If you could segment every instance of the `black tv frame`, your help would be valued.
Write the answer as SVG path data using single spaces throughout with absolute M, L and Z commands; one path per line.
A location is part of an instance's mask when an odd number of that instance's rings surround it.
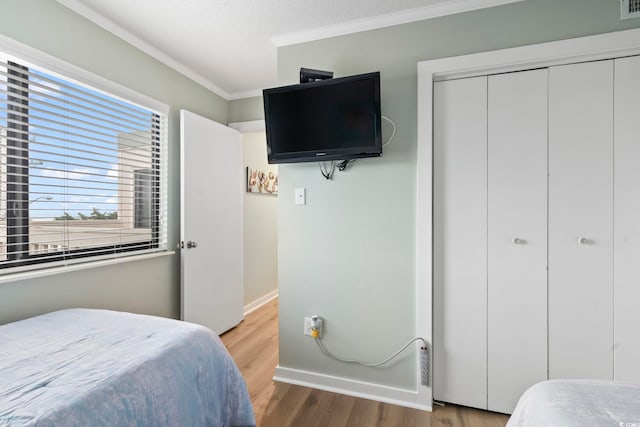
M 263 97 L 267 142 L 267 156 L 269 164 L 315 162 L 338 160 L 349 160 L 361 158 L 380 157 L 382 152 L 381 119 L 382 121 L 380 94 L 380 72 L 372 72 L 363 74 L 327 79 L 292 85 L 266 89 L 263 90 Z M 376 118 L 374 141 L 374 146 L 352 147 L 342 147 L 333 149 L 286 152 L 274 153 L 272 149 L 273 143 L 273 136 L 270 129 L 270 120 L 269 95 L 278 93 L 294 91 L 302 91 L 313 88 L 344 84 L 359 80 L 370 80 L 374 81 L 374 104 Z

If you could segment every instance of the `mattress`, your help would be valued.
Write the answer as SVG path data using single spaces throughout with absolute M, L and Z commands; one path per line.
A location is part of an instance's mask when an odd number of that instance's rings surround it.
M 508 422 L 507 427 L 636 427 L 640 427 L 640 385 L 636 384 L 615 383 L 611 381 L 587 380 L 551 380 L 536 384 L 528 389 L 521 397 L 511 417 Z
M 0 326 L 0 426 L 254 426 L 255 420 L 245 383 L 237 367 L 216 334 L 201 326 L 170 319 L 104 310 L 70 309 L 55 312 Z

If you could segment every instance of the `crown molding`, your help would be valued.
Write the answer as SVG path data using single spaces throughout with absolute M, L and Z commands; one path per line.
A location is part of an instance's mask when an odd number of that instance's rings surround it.
M 296 44 L 370 30 L 408 23 L 475 10 L 503 5 L 511 3 L 520 2 L 526 0 L 451 0 L 446 2 L 368 18 L 350 21 L 330 26 L 321 27 L 297 32 L 273 36 L 270 40 L 278 47 Z
M 61 4 L 118 37 L 147 54 L 206 88 L 228 101 L 232 97 L 229 93 L 213 82 L 187 67 L 147 42 L 129 32 L 111 20 L 103 16 L 92 9 L 86 6 L 80 0 L 56 0 Z
M 249 98 L 258 97 L 262 97 L 263 94 L 262 89 L 251 89 L 253 90 L 242 91 L 238 92 L 230 93 L 227 99 L 228 101 L 235 100 Z
M 450 0 L 446 2 L 369 18 L 351 21 L 340 24 L 274 36 L 269 39 L 278 47 L 295 44 L 402 24 L 485 8 L 493 7 L 526 0 Z M 84 4 L 81 0 L 55 0 L 59 3 L 111 33 L 178 72 L 223 98 L 227 101 L 262 96 L 262 89 L 256 89 L 234 92 L 228 92 L 215 83 L 196 72 L 139 37 L 131 33 L 113 21 L 103 16 Z
M 265 120 L 252 120 L 254 121 L 232 122 L 228 123 L 228 127 L 232 128 L 242 133 L 257 132 L 261 132 L 266 130 Z M 277 290 L 275 291 L 277 296 Z

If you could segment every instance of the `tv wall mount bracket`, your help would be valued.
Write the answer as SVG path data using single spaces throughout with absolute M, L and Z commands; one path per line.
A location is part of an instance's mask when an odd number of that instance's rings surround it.
M 300 83 L 306 83 L 320 81 L 333 78 L 333 71 L 327 71 L 319 70 L 304 68 L 300 68 Z

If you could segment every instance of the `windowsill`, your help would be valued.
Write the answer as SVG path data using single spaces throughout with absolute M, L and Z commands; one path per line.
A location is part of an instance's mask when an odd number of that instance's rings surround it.
M 163 251 L 161 252 L 153 252 L 129 256 L 124 256 L 120 258 L 114 258 L 102 260 L 83 262 L 62 266 L 49 268 L 11 273 L 0 276 L 0 285 L 6 283 L 10 283 L 23 280 L 38 278 L 66 273 L 75 271 L 95 268 L 118 264 L 174 255 L 176 251 Z

